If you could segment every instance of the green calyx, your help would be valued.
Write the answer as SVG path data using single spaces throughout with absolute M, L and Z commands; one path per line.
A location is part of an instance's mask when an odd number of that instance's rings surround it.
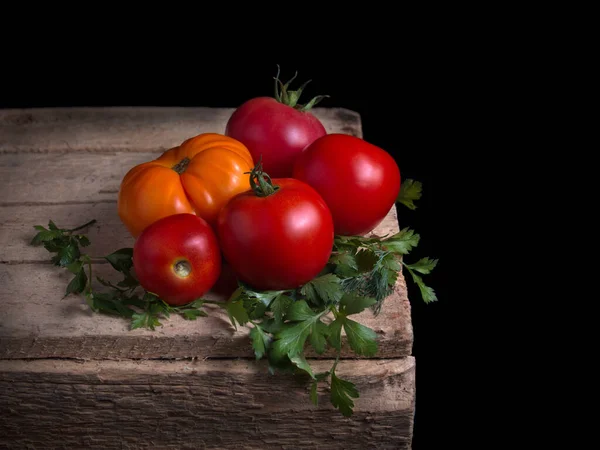
M 322 100 L 331 96 L 328 95 L 319 95 L 314 97 L 307 103 L 303 105 L 298 103 L 300 97 L 305 87 L 311 80 L 307 81 L 303 84 L 297 90 L 293 91 L 288 90 L 290 84 L 297 76 L 297 71 L 295 74 L 287 83 L 283 84 L 279 78 L 280 68 L 277 64 L 278 70 L 277 75 L 275 78 L 275 99 L 281 103 L 303 112 L 308 111 Z
M 270 176 L 262 171 L 262 155 L 258 162 L 251 172 L 245 172 L 245 174 L 250 174 L 250 182 L 251 188 L 258 197 L 266 197 L 275 193 L 279 188 L 279 186 L 273 184 Z

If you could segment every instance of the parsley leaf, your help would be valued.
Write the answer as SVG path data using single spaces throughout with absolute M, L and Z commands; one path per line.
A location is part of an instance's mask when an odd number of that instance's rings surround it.
M 253 328 L 250 331 L 249 335 L 252 341 L 252 345 L 255 351 L 255 355 L 257 360 L 259 360 L 265 355 L 266 351 L 269 347 L 271 342 L 271 337 L 263 331 L 263 330 L 259 325 L 255 324 Z
M 331 389 L 330 400 L 333 406 L 339 409 L 342 414 L 346 417 L 352 417 L 354 404 L 352 398 L 358 398 L 359 394 L 354 384 L 346 380 L 341 379 L 336 376 L 335 371 L 332 371 L 331 376 Z
M 303 370 L 309 374 L 311 378 L 315 379 L 315 376 L 313 372 L 311 367 L 303 354 L 297 353 L 299 354 L 289 355 L 288 356 L 293 364 L 300 369 Z
M 414 210 L 418 207 L 414 203 L 415 200 L 419 200 L 422 195 L 422 183 L 418 181 L 411 179 L 405 179 L 401 184 L 400 190 L 396 201 L 402 204 L 412 210 Z
M 358 272 L 358 264 L 355 255 L 349 252 L 342 252 L 338 253 L 333 253 L 329 260 L 328 264 L 333 265 L 334 267 L 334 273 L 340 277 L 345 278 L 355 276 Z
M 403 264 L 409 269 L 415 270 L 423 274 L 429 274 L 436 266 L 439 260 L 435 259 L 431 259 L 428 257 L 424 257 L 419 260 L 415 263 L 411 264 Z
M 327 326 L 321 320 L 317 320 L 312 326 L 310 332 L 310 344 L 315 350 L 317 354 L 323 354 L 325 350 L 326 346 L 326 340 L 329 330 Z
M 78 294 L 83 292 L 87 284 L 88 279 L 84 269 L 81 262 L 77 261 L 69 265 L 69 270 L 72 271 L 77 267 L 74 278 L 68 284 L 66 289 L 65 296 L 66 296 L 72 293 Z
M 225 308 L 229 316 L 231 323 L 237 331 L 237 324 L 242 326 L 249 322 L 250 319 L 246 310 L 244 306 L 242 298 L 237 300 L 227 302 L 226 306 Z
M 408 265 L 404 263 L 404 265 L 409 271 L 415 284 L 418 286 L 423 300 L 427 304 L 438 300 L 434 289 L 430 287 L 425 284 L 420 276 L 416 274 L 414 270 Z
M 270 308 L 273 314 L 274 322 L 275 326 L 280 326 L 283 322 L 283 318 L 287 313 L 288 309 L 292 306 L 293 302 L 292 298 L 286 295 L 281 294 L 274 299 L 270 305 Z
M 318 277 L 305 284 L 299 292 L 306 297 L 308 301 L 317 306 L 322 305 L 327 305 L 336 304 L 341 298 L 343 294 L 340 283 L 341 281 L 339 277 L 334 274 L 329 273 Z
M 357 314 L 376 303 L 376 299 L 369 297 L 361 296 L 355 293 L 345 293 L 340 303 L 340 310 L 347 315 Z
M 348 343 L 352 349 L 357 355 L 361 355 L 369 357 L 374 356 L 377 352 L 377 334 L 371 329 L 353 320 L 346 318 L 344 321 L 344 331 L 346 332 Z
M 154 330 L 156 326 L 162 326 L 160 320 L 161 316 L 166 318 L 170 317 L 170 307 L 155 295 L 147 292 L 144 296 L 144 301 L 146 301 L 146 307 L 144 311 L 140 313 L 136 313 L 132 314 L 132 318 L 131 329 L 142 328 L 142 327 Z
M 397 233 L 390 237 L 384 239 L 382 243 L 386 249 L 395 253 L 404 255 L 409 253 L 412 249 L 412 248 L 417 246 L 420 240 L 420 236 L 410 229 L 405 227 Z

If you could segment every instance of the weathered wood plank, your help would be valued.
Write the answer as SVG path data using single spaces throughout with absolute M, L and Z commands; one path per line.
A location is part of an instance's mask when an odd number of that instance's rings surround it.
M 236 331 L 232 326 L 227 315 L 222 309 L 212 305 L 208 307 L 209 316 L 195 321 L 188 321 L 173 315 L 154 331 L 143 329 L 130 330 L 128 320 L 101 314 L 93 314 L 81 296 L 73 295 L 64 298 L 65 289 L 72 275 L 66 270 L 47 264 L 0 264 L 0 301 L 3 313 L 0 317 L 0 359 L 37 358 L 69 358 L 100 359 L 214 357 L 252 357 L 253 353 L 248 335 L 249 328 L 241 327 Z M 381 314 L 376 317 L 368 310 L 356 316 L 356 320 L 374 329 L 378 335 L 379 349 L 376 357 L 400 357 L 410 355 L 412 350 L 412 324 L 410 318 L 410 305 L 406 296 L 405 280 L 400 276 L 393 294 L 385 301 Z M 108 264 L 94 265 L 94 273 L 109 278 L 114 271 Z M 333 357 L 334 353 L 330 351 L 320 356 L 307 350 L 307 356 L 326 358 Z M 353 357 L 353 353 L 347 346 L 344 338 L 343 355 Z
M 51 205 L 41 205 L 29 208 L 17 205 L 5 206 L 0 206 L 0 247 L 3 251 L 0 255 L 0 263 L 29 262 L 44 262 L 49 260 L 49 253 L 42 247 L 34 247 L 29 244 L 35 234 L 34 225 L 41 225 L 46 226 L 51 218 L 58 226 L 65 228 L 74 228 L 96 218 L 97 223 L 80 232 L 87 234 L 92 244 L 84 249 L 88 254 L 95 257 L 101 257 L 123 247 L 133 247 L 135 241 L 123 224 L 118 216 L 116 203 L 107 202 L 105 203 L 94 203 Z M 370 234 L 386 235 L 396 233 L 398 228 L 397 208 L 393 206 L 385 218 Z
M 54 108 L 10 109 L 0 111 L 0 153 L 44 152 L 69 152 L 78 151 L 101 152 L 130 151 L 159 152 L 180 144 L 183 139 L 205 132 L 224 133 L 226 123 L 235 108 L 181 107 L 79 107 L 75 108 Z M 341 108 L 317 108 L 312 111 L 323 123 L 328 133 L 339 132 L 362 136 L 360 117 L 356 112 Z
M 361 395 L 355 402 L 354 416 L 346 419 L 333 409 L 328 398 L 328 388 L 323 385 L 319 391 L 319 407 L 309 402 L 307 381 L 289 375 L 277 374 L 277 383 L 267 374 L 265 365 L 248 361 L 208 361 L 78 362 L 59 360 L 1 361 L 0 369 L 0 445 L 12 448 L 99 448 L 104 449 L 139 448 L 299 449 L 306 448 L 353 449 L 407 449 L 411 447 L 415 399 L 415 370 L 413 358 L 372 361 L 342 361 L 335 372 L 355 383 Z M 330 369 L 331 361 L 312 363 L 318 371 Z
M 35 205 L 47 203 L 67 204 L 81 202 L 116 201 L 120 183 L 129 169 L 138 164 L 156 158 L 160 152 L 179 144 L 188 138 L 204 132 L 224 132 L 226 120 L 234 109 L 208 108 L 85 108 L 59 109 L 8 110 L 0 111 L 0 191 L 3 195 L 0 205 Z M 341 132 L 362 136 L 361 122 L 358 114 L 344 109 L 320 109 L 315 112 L 329 132 Z
M 133 246 L 133 240 L 121 224 L 111 204 L 100 204 L 38 206 L 34 208 L 0 207 L 0 211 L 6 211 L 0 231 L 0 245 L 5 249 L 0 266 L 0 302 L 3 306 L 3 313 L 0 317 L 0 358 L 38 358 L 53 357 L 100 358 L 213 357 L 246 357 L 252 355 L 247 327 L 236 331 L 231 327 L 227 315 L 217 308 L 212 311 L 210 317 L 191 322 L 176 316 L 171 318 L 158 331 L 140 330 L 129 330 L 127 320 L 91 313 L 80 296 L 63 297 L 71 275 L 68 271 L 42 262 L 49 262 L 49 253 L 42 247 L 32 247 L 29 243 L 34 232 L 32 224 L 44 223 L 51 218 L 62 227 L 73 227 L 97 217 L 100 223 L 87 229 L 92 245 L 84 249 L 92 256 L 106 255 L 119 248 Z M 369 310 L 356 317 L 380 335 L 378 357 L 400 357 L 410 355 L 412 350 L 413 334 L 409 301 L 407 297 L 405 279 L 400 276 L 394 294 L 388 298 L 380 315 L 375 318 Z M 398 231 L 396 207 L 392 207 L 384 221 L 372 232 L 381 235 Z M 94 265 L 93 274 L 118 281 L 119 274 L 106 264 Z M 348 348 L 344 347 L 344 355 L 353 355 Z M 319 357 L 331 357 L 330 351 Z

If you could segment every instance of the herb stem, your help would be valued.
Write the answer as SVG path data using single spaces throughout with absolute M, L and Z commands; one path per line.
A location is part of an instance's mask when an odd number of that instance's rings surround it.
M 333 314 L 335 319 L 337 319 L 339 316 L 339 314 L 335 305 L 332 305 L 330 308 L 330 310 Z M 325 312 L 328 312 L 326 309 Z
M 341 353 L 341 349 L 337 354 L 336 359 L 330 371 L 330 375 L 331 374 L 335 373 L 335 370 L 339 362 Z
M 75 228 L 67 230 L 65 231 L 71 233 L 87 227 L 92 225 L 96 223 L 96 220 L 94 219 L 85 224 Z

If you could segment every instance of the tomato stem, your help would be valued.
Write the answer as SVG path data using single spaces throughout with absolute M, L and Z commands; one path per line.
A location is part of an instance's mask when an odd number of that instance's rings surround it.
M 279 186 L 273 184 L 271 179 L 269 175 L 262 171 L 262 155 L 258 162 L 251 172 L 245 172 L 245 174 L 250 174 L 250 184 L 252 189 L 258 197 L 266 197 L 275 193 L 279 188 Z
M 187 157 L 184 157 L 181 161 L 172 167 L 172 170 L 176 171 L 180 175 L 185 172 L 185 171 L 191 160 Z
M 298 103 L 300 97 L 305 87 L 311 80 L 309 80 L 304 83 L 295 91 L 288 91 L 289 86 L 293 80 L 297 77 L 298 72 L 296 71 L 295 75 L 285 84 L 282 83 L 279 78 L 280 70 L 280 66 L 277 65 L 278 69 L 276 77 L 274 77 L 275 81 L 275 94 L 274 96 L 277 101 L 281 103 L 303 112 L 308 111 L 322 100 L 331 96 L 328 95 L 319 95 L 314 97 L 307 103 L 303 105 Z

